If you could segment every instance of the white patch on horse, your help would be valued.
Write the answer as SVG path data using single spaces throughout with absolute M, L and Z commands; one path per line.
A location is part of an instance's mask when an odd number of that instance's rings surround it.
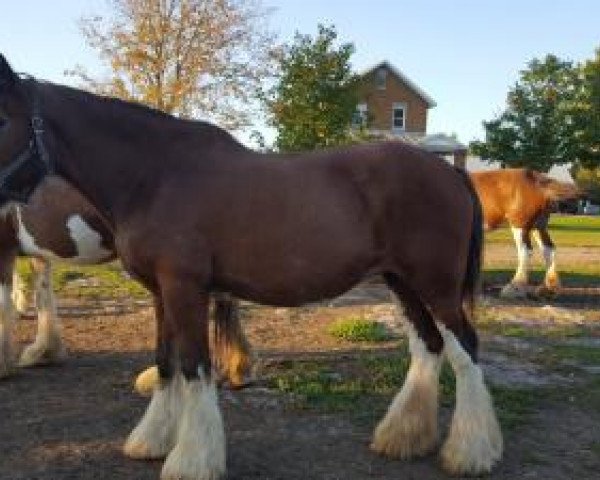
M 72 215 L 67 222 L 67 227 L 70 231 L 70 235 L 77 248 L 78 255 L 77 258 L 84 262 L 100 262 L 109 258 L 112 256 L 112 252 L 102 246 L 102 238 L 100 234 L 94 230 L 84 221 L 80 215 Z
M 392 402 L 385 416 L 375 429 L 373 440 L 371 448 L 378 453 L 397 458 L 408 458 L 415 455 L 423 455 L 429 452 L 436 445 L 438 436 L 438 389 L 440 369 L 442 361 L 442 356 L 428 351 L 424 342 L 418 335 L 413 325 L 407 321 L 407 331 L 409 339 L 409 347 L 411 355 L 411 364 L 403 386 Z
M 523 228 L 511 227 L 514 240 L 517 248 L 518 256 L 518 267 L 511 283 L 517 284 L 526 285 L 529 279 L 529 263 L 532 252 L 528 247 L 523 238 Z
M 225 442 L 225 434 L 222 420 L 217 400 L 217 394 L 214 381 L 206 381 L 205 376 L 201 372 L 199 380 L 185 381 L 183 395 L 183 410 L 179 423 L 177 443 L 165 461 L 160 478 L 166 480 L 187 479 L 218 480 L 224 476 L 226 467 Z
M 16 214 L 18 229 L 17 234 L 21 248 L 25 254 L 50 259 L 66 259 L 74 263 L 99 263 L 106 260 L 112 256 L 112 252 L 102 246 L 102 237 L 87 224 L 83 220 L 80 215 L 74 215 L 69 218 L 66 223 L 71 239 L 75 245 L 77 253 L 74 257 L 61 257 L 54 252 L 39 246 L 33 236 L 27 229 L 22 219 L 20 209 L 16 208 Z
M 452 474 L 478 474 L 489 472 L 494 464 L 501 458 L 503 447 L 502 435 L 496 418 L 491 399 L 483 380 L 483 376 L 480 366 L 473 362 L 471 358 L 458 341 L 454 334 L 442 324 L 437 323 L 439 330 L 444 340 L 444 351 L 455 373 L 456 381 L 456 404 L 448 437 L 441 451 L 441 455 L 444 468 Z

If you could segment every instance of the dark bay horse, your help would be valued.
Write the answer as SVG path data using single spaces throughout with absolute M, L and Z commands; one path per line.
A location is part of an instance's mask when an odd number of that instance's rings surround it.
M 456 374 L 457 400 L 449 434 L 441 450 L 443 468 L 455 474 L 488 472 L 502 455 L 502 437 L 477 358 L 477 336 L 469 320 L 479 274 L 483 233 L 481 207 L 468 176 L 433 155 L 406 144 L 394 142 L 301 154 L 259 154 L 246 149 L 224 131 L 207 123 L 177 119 L 147 108 L 61 86 L 19 78 L 2 57 L 0 64 L 0 190 L 9 198 L 26 201 L 34 188 L 51 171 L 73 184 L 107 220 L 113 234 L 115 249 L 127 270 L 153 293 L 157 324 L 157 362 L 161 381 L 143 418 L 124 444 L 125 455 L 138 459 L 165 458 L 161 479 L 215 479 L 225 474 L 225 433 L 218 404 L 208 340 L 208 300 L 211 292 L 228 292 L 239 298 L 277 306 L 294 306 L 341 294 L 369 274 L 380 273 L 402 304 L 409 321 L 411 364 L 407 379 L 374 433 L 372 448 L 381 454 L 402 458 L 426 454 L 437 445 L 438 379 L 443 356 L 450 361 Z
M 518 267 L 512 281 L 502 289 L 502 295 L 510 297 L 525 296 L 529 282 L 529 265 L 532 254 L 531 234 L 533 233 L 544 259 L 546 267 L 546 273 L 543 287 L 551 292 L 561 285 L 556 267 L 556 249 L 548 231 L 549 217 L 557 201 L 580 197 L 582 193 L 575 184 L 557 181 L 540 172 L 522 168 L 514 168 L 476 172 L 472 172 L 471 177 L 483 207 L 485 228 L 492 230 L 506 224 L 510 226 L 517 249 L 518 257 Z
M 11 373 L 15 365 L 15 359 L 12 332 L 15 316 L 12 296 L 23 297 L 14 266 L 17 255 L 28 255 L 31 259 L 38 323 L 37 335 L 34 343 L 26 347 L 21 354 L 17 365 L 24 367 L 59 361 L 65 358 L 66 353 L 61 334 L 60 320 L 57 315 L 55 298 L 52 288 L 52 261 L 59 260 L 79 264 L 99 264 L 116 258 L 112 232 L 97 210 L 76 190 L 58 176 L 48 176 L 33 192 L 27 204 L 10 203 L 5 205 L 0 220 L 0 378 Z M 239 387 L 245 382 L 250 364 L 249 349 L 230 299 L 220 294 L 215 300 L 215 346 L 218 353 L 215 357 L 223 376 L 232 387 Z M 144 376 L 137 385 L 149 382 Z

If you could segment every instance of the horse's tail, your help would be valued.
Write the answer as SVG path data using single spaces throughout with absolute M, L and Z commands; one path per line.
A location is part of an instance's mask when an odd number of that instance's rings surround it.
M 546 200 L 552 202 L 557 201 L 568 200 L 578 198 L 584 195 L 584 193 L 578 186 L 573 183 L 559 181 L 552 178 L 543 173 L 534 170 L 526 169 L 526 177 L 539 189 Z
M 457 168 L 456 170 L 461 174 L 472 199 L 473 209 L 473 214 L 471 232 L 465 276 L 463 282 L 463 303 L 467 312 L 471 317 L 473 316 L 474 300 L 477 289 L 479 288 L 482 264 L 482 258 L 484 237 L 483 228 L 483 212 L 480 200 L 472 181 L 467 172 L 463 169 Z
M 231 388 L 240 388 L 246 384 L 250 375 L 251 361 L 250 345 L 245 336 L 241 326 L 239 315 L 239 302 L 227 294 L 216 294 L 215 298 L 214 325 L 214 361 L 221 374 L 229 383 Z

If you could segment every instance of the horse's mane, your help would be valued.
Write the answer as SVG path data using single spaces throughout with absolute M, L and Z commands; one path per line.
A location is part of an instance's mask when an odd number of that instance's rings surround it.
M 40 84 L 48 86 L 62 97 L 83 105 L 97 112 L 104 111 L 112 117 L 116 115 L 123 116 L 134 121 L 163 123 L 167 126 L 176 124 L 183 129 L 188 128 L 193 129 L 196 134 L 209 137 L 213 140 L 244 148 L 229 132 L 209 122 L 200 120 L 178 118 L 170 114 L 134 101 L 129 101 L 109 96 L 96 94 L 91 92 L 68 86 L 45 82 L 35 81 Z

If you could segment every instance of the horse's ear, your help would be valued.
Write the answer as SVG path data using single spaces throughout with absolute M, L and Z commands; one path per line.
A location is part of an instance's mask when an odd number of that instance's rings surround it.
M 8 63 L 4 56 L 5 55 L 0 54 L 0 92 L 13 86 L 17 82 L 18 78 L 17 76 Z

